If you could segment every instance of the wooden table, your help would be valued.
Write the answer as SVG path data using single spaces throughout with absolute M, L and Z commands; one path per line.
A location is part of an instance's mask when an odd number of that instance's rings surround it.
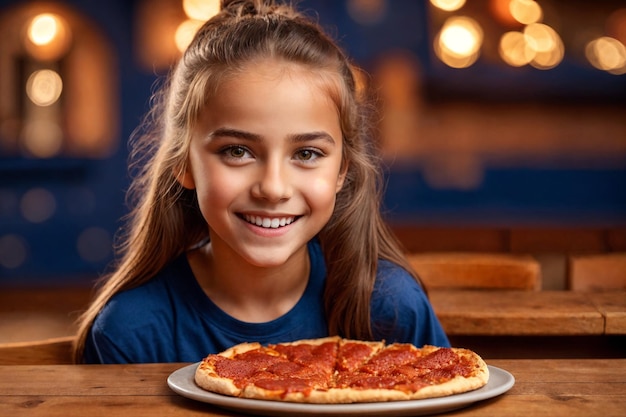
M 620 335 L 626 334 L 626 291 L 617 291 L 602 293 L 585 293 L 566 291 L 434 290 L 429 295 L 434 308 L 444 328 L 449 335 L 474 335 L 497 336 L 507 335 L 524 336 L 585 336 L 609 334 Z
M 240 415 L 182 397 L 170 390 L 166 383 L 167 375 L 186 364 L 145 364 L 141 365 L 58 365 L 36 366 L 0 366 L 0 415 L 16 417 L 23 416 L 69 417 L 76 416 L 173 416 L 235 416 Z M 588 359 L 584 360 L 495 360 L 486 362 L 511 372 L 516 378 L 515 386 L 505 394 L 447 414 L 455 416 L 530 416 L 571 417 L 583 416 L 622 417 L 626 414 L 626 359 L 614 359 L 604 360 Z
M 587 295 L 591 302 L 595 305 L 598 310 L 605 318 L 605 334 L 614 335 L 626 335 L 626 291 L 614 291 L 612 292 L 590 293 Z

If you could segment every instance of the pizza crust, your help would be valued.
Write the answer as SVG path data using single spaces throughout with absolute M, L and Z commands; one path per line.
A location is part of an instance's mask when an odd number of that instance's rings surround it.
M 230 396 L 237 397 L 241 396 L 242 390 L 235 385 L 231 379 L 227 378 L 223 378 L 218 375 L 211 369 L 202 363 L 198 368 L 195 374 L 195 381 L 197 385 L 206 390 L 217 393 Z
M 293 346 L 302 345 L 306 344 L 316 346 L 320 346 L 325 343 L 329 342 L 340 343 L 342 339 L 338 336 L 330 336 L 326 337 L 312 339 L 302 339 L 290 342 L 286 342 L 280 343 L 280 345 L 287 346 Z M 269 346 L 274 346 L 273 344 Z
M 215 368 L 217 357 L 208 357 L 205 361 L 201 362 L 196 371 L 194 379 L 197 385 L 209 391 L 231 396 L 240 396 L 242 390 L 236 386 L 230 378 L 226 378 L 219 376 Z M 216 355 L 227 358 L 233 358 L 240 354 L 257 349 L 262 347 L 260 343 L 255 342 L 251 343 L 242 343 L 234 346 Z

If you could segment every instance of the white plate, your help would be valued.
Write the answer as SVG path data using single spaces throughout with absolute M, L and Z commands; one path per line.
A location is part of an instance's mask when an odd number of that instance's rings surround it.
M 509 390 L 516 383 L 513 375 L 502 369 L 489 365 L 490 376 L 487 384 L 480 389 L 460 394 L 445 397 L 419 400 L 366 403 L 338 404 L 315 404 L 282 402 L 251 399 L 244 399 L 217 394 L 201 389 L 195 384 L 194 377 L 198 363 L 181 368 L 173 372 L 167 379 L 168 386 L 175 392 L 182 396 L 217 406 L 229 410 L 268 416 L 321 415 L 344 416 L 416 416 L 444 412 L 468 406 L 473 403 L 498 396 Z

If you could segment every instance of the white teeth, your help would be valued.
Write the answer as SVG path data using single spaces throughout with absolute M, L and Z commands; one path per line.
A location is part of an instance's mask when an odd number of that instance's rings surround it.
M 245 220 L 251 223 L 261 227 L 268 228 L 276 228 L 285 226 L 290 224 L 294 221 L 294 217 L 278 218 L 263 218 L 259 216 L 248 215 L 244 215 Z

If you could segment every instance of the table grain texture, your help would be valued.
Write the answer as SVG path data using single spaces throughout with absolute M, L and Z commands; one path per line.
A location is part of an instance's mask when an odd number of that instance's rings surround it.
M 170 373 L 188 364 L 144 364 L 140 365 L 72 365 L 0 366 L 0 416 L 44 416 L 48 417 L 99 416 L 115 417 L 120 416 L 200 416 L 209 417 L 242 415 L 179 396 L 168 388 L 166 380 Z M 452 416 L 526 416 L 575 417 L 579 416 L 626 417 L 626 359 L 513 359 L 491 361 L 487 359 L 488 364 L 510 371 L 516 378 L 515 386 L 505 394 L 446 414 Z
M 591 293 L 587 294 L 588 297 L 598 310 L 605 318 L 605 334 L 614 335 L 626 335 L 626 291 L 606 291 L 608 292 Z

